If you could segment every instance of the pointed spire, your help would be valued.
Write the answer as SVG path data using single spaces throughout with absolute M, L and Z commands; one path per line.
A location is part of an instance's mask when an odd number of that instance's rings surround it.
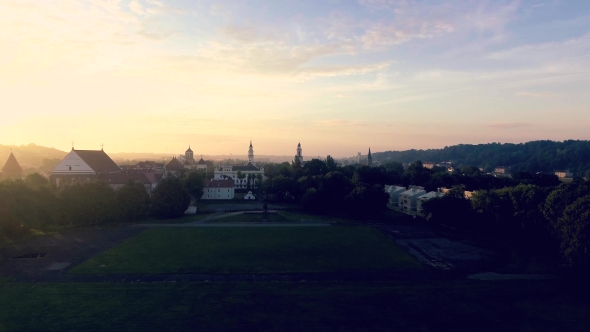
M 22 171 L 22 168 L 17 161 L 13 153 L 11 152 L 3 168 L 2 169 L 3 172 L 9 172 L 18 171 L 18 172 Z

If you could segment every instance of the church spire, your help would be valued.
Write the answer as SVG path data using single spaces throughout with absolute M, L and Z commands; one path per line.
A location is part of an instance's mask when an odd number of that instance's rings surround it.
M 250 141 L 250 144 L 248 152 L 248 158 L 249 164 L 254 165 L 255 165 L 254 158 L 254 153 L 252 143 L 252 141 Z
M 372 166 L 372 156 L 371 152 L 370 147 L 369 147 L 367 159 L 367 162 L 368 166 Z

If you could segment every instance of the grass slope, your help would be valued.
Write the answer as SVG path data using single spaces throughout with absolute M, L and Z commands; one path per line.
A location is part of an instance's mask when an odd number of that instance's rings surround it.
M 0 284 L 0 331 L 335 331 L 586 331 L 590 325 L 589 306 L 587 296 L 567 290 L 558 282 L 511 281 L 507 282 L 444 281 L 423 283 L 408 282 L 398 283 L 394 282 L 374 284 L 362 283 L 178 283 L 132 284 L 91 283 L 53 284 L 8 283 Z
M 71 273 L 210 273 L 214 274 L 245 273 L 260 274 L 265 273 L 324 272 L 360 270 L 368 271 L 422 268 L 421 264 L 386 237 L 374 229 L 367 227 L 300 227 L 278 228 L 235 228 L 209 228 L 151 229 L 96 257 L 71 270 Z

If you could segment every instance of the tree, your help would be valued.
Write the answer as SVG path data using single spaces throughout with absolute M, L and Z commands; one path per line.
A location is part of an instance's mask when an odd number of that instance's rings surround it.
M 324 209 L 323 203 L 320 196 L 315 188 L 309 188 L 301 198 L 301 204 L 304 210 L 309 212 L 316 213 L 323 211 Z
M 75 225 L 88 226 L 101 225 L 107 223 L 116 221 L 117 215 L 115 196 L 114 190 L 107 184 L 103 182 L 91 182 L 80 185 L 76 185 L 65 187 L 59 194 L 62 204 L 61 209 L 65 216 L 66 220 Z
M 419 160 L 407 166 L 409 167 L 404 174 L 403 181 L 404 179 L 404 185 L 415 185 L 424 186 L 429 182 L 430 178 L 430 171 L 426 168 L 424 168 L 422 162 Z
M 378 185 L 371 186 L 359 185 L 347 195 L 344 200 L 344 205 L 349 213 L 355 216 L 375 215 L 385 209 L 386 205 L 389 200 L 389 195 L 383 191 L 382 187 Z
M 335 161 L 329 154 L 326 159 L 326 165 L 329 171 L 333 171 L 337 169 L 337 166 Z
M 152 202 L 151 213 L 156 217 L 160 219 L 173 218 L 177 218 L 182 216 L 190 204 L 190 195 L 183 186 L 179 179 L 172 177 L 169 177 L 162 179 L 154 191 L 152 197 Z
M 144 186 L 140 183 L 134 182 L 130 180 L 129 182 L 116 191 L 115 196 L 117 205 L 118 219 L 122 221 L 135 221 L 143 219 L 147 216 L 149 209 L 150 198 L 148 193 Z
M 561 249 L 568 264 L 572 267 L 587 269 L 590 265 L 590 194 L 578 199 L 571 204 L 567 206 L 562 217 L 558 221 L 555 226 L 561 241 Z
M 38 188 L 44 186 L 48 186 L 49 182 L 47 178 L 38 173 L 33 173 L 28 175 L 27 175 L 24 180 L 26 184 L 32 188 Z
M 327 166 L 322 160 L 316 159 L 312 159 L 312 160 L 307 162 L 303 167 L 307 174 L 312 176 L 319 175 L 323 175 L 327 174 L 329 170 Z
M 473 210 L 470 201 L 463 196 L 451 192 L 451 194 L 446 194 L 441 197 L 436 197 L 426 200 L 422 205 L 423 213 L 427 216 L 429 220 L 435 223 L 464 228 L 472 228 L 476 225 L 473 224 Z
M 577 199 L 590 193 L 590 187 L 585 184 L 580 185 L 578 184 L 561 184 L 547 196 L 545 203 L 542 209 L 543 214 L 547 220 L 553 224 L 557 223 L 558 219 L 562 217 L 565 209 Z
M 184 188 L 192 197 L 195 201 L 200 200 L 203 195 L 204 185 L 204 177 L 202 173 L 197 171 L 192 171 L 188 173 L 182 180 L 182 184 Z
M 295 169 L 300 169 L 302 166 L 301 162 L 297 155 L 295 155 L 292 163 L 292 167 L 295 171 Z

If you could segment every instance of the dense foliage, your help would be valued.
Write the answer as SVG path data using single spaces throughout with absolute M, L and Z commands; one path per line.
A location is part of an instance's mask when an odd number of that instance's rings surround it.
M 568 169 L 583 177 L 590 169 L 590 141 L 567 140 L 563 142 L 545 141 L 535 141 L 518 144 L 505 143 L 505 144 L 496 143 L 473 145 L 464 144 L 437 149 L 376 152 L 372 155 L 374 161 L 386 162 L 391 161 L 410 163 L 418 160 L 434 162 L 452 161 L 455 166 L 471 165 L 484 168 L 487 172 L 492 171 L 495 166 L 510 166 L 513 173 L 523 171 L 532 173 L 543 172 L 551 172 L 562 169 Z
M 490 190 L 482 190 L 474 193 L 470 200 L 457 195 L 448 194 L 442 197 L 430 199 L 423 204 L 423 209 L 432 222 L 462 229 L 478 231 L 491 237 L 512 243 L 530 251 L 561 252 L 564 263 L 568 266 L 583 269 L 590 267 L 590 186 L 586 183 L 574 183 L 570 184 L 562 184 L 557 187 L 541 187 L 533 185 L 520 184 L 516 186 Z
M 172 218 L 182 216 L 190 203 L 191 197 L 195 200 L 202 196 L 204 175 L 189 171 L 181 177 L 167 177 L 162 180 L 151 196 L 143 185 L 131 181 L 117 190 L 100 181 L 59 188 L 52 187 L 46 178 L 37 173 L 28 175 L 24 180 L 0 182 L 0 236 L 13 238 L 25 235 L 32 229 L 46 229 L 53 226 L 95 226 L 115 222 L 138 221 L 152 216 L 159 218 Z

